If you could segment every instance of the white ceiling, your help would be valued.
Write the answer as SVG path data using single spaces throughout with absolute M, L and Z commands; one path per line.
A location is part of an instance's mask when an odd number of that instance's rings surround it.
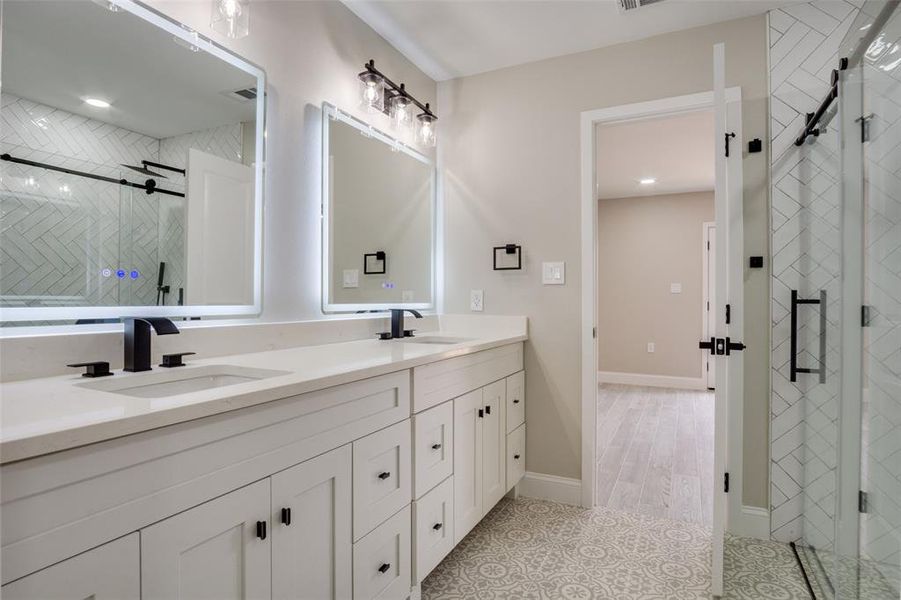
M 2 60 L 3 91 L 44 104 L 158 138 L 162 138 L 221 125 L 255 120 L 255 102 L 235 100 L 221 93 L 254 86 L 256 78 L 205 52 L 192 52 L 174 42 L 172 35 L 125 11 L 112 12 L 88 0 L 46 0 L 23 2 L 5 2 L 3 8 L 3 49 Z M 109 109 L 92 108 L 84 103 L 84 97 L 97 97 L 113 103 Z
M 714 185 L 714 149 L 715 143 L 712 111 L 699 111 L 681 115 L 604 125 L 597 128 L 598 186 L 598 198 L 618 198 L 712 190 Z M 639 180 L 644 178 L 656 178 L 656 184 L 640 185 Z
M 624 13 L 619 12 L 617 0 L 407 0 L 342 0 L 349 8 L 433 79 L 440 81 L 548 58 L 579 52 L 660 34 L 763 13 L 798 0 L 669 0 Z

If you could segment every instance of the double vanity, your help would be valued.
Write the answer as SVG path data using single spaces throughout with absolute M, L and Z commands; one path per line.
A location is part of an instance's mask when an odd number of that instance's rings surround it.
M 484 334 L 443 332 L 387 341 L 363 340 L 192 361 L 187 367 L 91 379 L 71 375 L 4 383 L 0 437 L 0 494 L 3 597 L 10 600 L 54 597 L 133 598 L 309 598 L 400 599 L 418 595 L 419 583 L 523 476 L 525 463 L 524 324 L 522 328 Z

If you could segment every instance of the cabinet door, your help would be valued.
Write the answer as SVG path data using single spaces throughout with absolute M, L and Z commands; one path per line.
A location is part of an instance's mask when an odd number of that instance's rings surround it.
M 0 595 L 5 600 L 80 600 L 84 599 L 99 600 L 140 600 L 140 566 L 138 533 L 133 533 L 10 583 L 0 588 Z
M 525 457 L 526 425 L 521 425 L 519 428 L 507 435 L 506 450 L 506 488 L 508 492 L 513 487 L 521 480 L 525 473 Z
M 353 530 L 354 540 L 358 540 L 410 502 L 412 498 L 412 481 L 411 422 L 406 420 L 353 442 Z
M 502 498 L 506 491 L 506 387 L 505 380 L 500 380 L 483 388 L 483 402 L 484 414 L 482 430 L 482 463 L 483 467 L 482 484 L 482 510 L 484 515 Z
M 525 381 L 524 370 L 506 378 L 506 429 L 508 434 L 525 422 L 525 389 L 524 385 Z
M 141 531 L 141 580 L 143 600 L 204 600 L 269 599 L 271 594 L 270 545 L 267 520 L 270 510 L 270 482 L 267 478 L 155 524 Z
M 453 473 L 453 403 L 447 402 L 414 416 L 414 498 L 420 498 Z
M 352 596 L 352 537 L 351 446 L 347 445 L 272 476 L 272 594 L 275 599 L 293 599 L 342 600 Z
M 454 544 L 459 543 L 462 539 L 482 517 L 482 423 L 484 419 L 483 391 L 479 389 L 453 400 L 454 408 Z

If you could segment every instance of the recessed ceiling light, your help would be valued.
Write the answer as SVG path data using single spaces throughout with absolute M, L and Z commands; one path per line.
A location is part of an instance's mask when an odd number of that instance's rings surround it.
M 89 105 L 94 107 L 101 108 L 108 108 L 111 106 L 109 102 L 98 98 L 87 98 L 83 101 Z
M 656 178 L 643 178 L 638 181 L 642 185 L 651 185 L 655 183 L 656 183 Z

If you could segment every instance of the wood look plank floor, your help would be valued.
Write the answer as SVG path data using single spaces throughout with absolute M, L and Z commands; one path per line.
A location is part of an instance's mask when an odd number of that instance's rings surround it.
M 606 384 L 600 384 L 598 396 L 598 462 L 597 467 L 598 505 L 629 512 L 711 526 L 713 494 L 713 454 L 714 396 L 712 392 Z

